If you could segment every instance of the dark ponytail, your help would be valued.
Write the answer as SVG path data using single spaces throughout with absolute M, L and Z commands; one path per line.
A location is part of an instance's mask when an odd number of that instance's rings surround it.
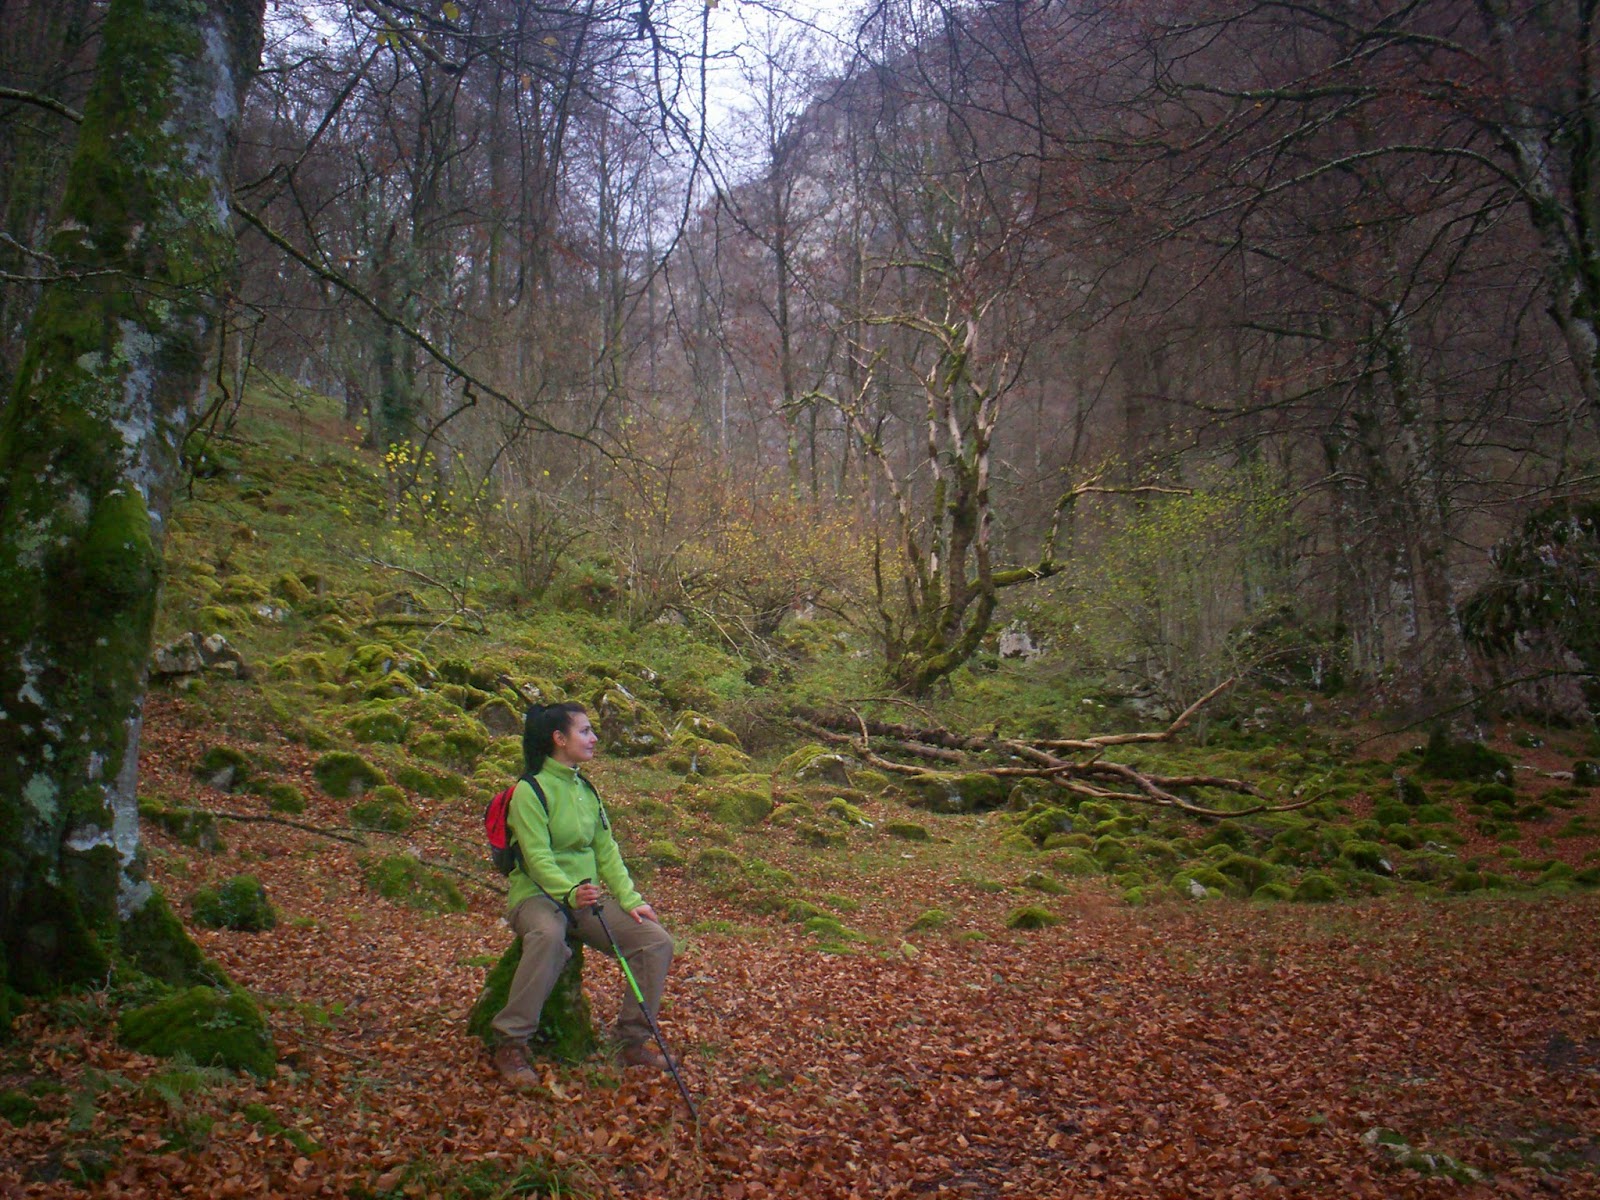
M 525 775 L 534 776 L 541 770 L 545 760 L 554 750 L 554 733 L 568 731 L 575 717 L 587 714 L 583 705 L 573 702 L 564 702 L 545 706 L 534 705 L 526 713 L 523 740 Z

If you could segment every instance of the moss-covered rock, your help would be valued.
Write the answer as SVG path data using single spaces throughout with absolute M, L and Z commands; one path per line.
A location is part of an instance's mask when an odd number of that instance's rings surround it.
M 877 794 L 889 787 L 892 781 L 887 773 L 871 768 L 862 768 L 850 772 L 850 780 L 855 788 L 866 793 Z
M 1239 853 L 1233 853 L 1220 860 L 1216 866 L 1218 872 L 1234 881 L 1235 889 L 1245 894 L 1252 894 L 1265 884 L 1274 880 L 1276 873 L 1273 867 L 1259 858 Z
M 1341 855 L 1342 859 L 1354 869 L 1388 875 L 1393 873 L 1393 865 L 1388 856 L 1389 852 L 1381 845 L 1375 842 L 1358 840 L 1352 840 L 1345 843 Z
M 662 839 L 650 842 L 645 849 L 645 857 L 659 866 L 676 867 L 685 865 L 688 861 L 686 855 L 676 844 L 669 840 Z
M 119 1041 L 137 1051 L 167 1058 L 182 1056 L 200 1066 L 222 1066 L 267 1078 L 275 1074 L 276 1050 L 262 1015 L 252 999 L 240 989 L 197 986 L 124 1014 L 118 1024 Z
M 1179 895 L 1196 900 L 1212 899 L 1236 890 L 1236 883 L 1210 865 L 1194 864 L 1181 870 L 1171 878 L 1171 886 Z
M 386 782 L 385 776 L 378 768 L 358 754 L 342 751 L 332 751 L 320 757 L 312 769 L 318 783 L 327 794 L 336 798 L 349 798 L 360 795 Z
M 1590 760 L 1579 760 L 1574 762 L 1572 770 L 1572 785 L 1581 788 L 1591 788 L 1600 786 L 1600 766 Z
M 1104 835 L 1095 839 L 1091 852 L 1094 858 L 1108 871 L 1129 864 L 1135 860 L 1134 850 L 1122 839 L 1113 835 Z
M 460 777 L 455 774 L 430 770 L 413 764 L 405 764 L 392 771 L 395 783 L 402 788 L 429 799 L 444 799 L 462 794 L 464 786 Z M 517 768 L 513 768 L 513 775 L 520 767 L 519 763 Z
M 782 760 L 776 769 L 775 775 L 802 783 L 816 783 L 839 787 L 853 787 L 852 779 L 861 766 L 857 759 L 825 745 L 811 743 L 800 747 Z
M 720 847 L 709 847 L 700 851 L 692 864 L 691 873 L 696 879 L 713 881 L 742 872 L 743 864 L 736 854 Z
M 1063 852 L 1054 854 L 1046 861 L 1046 865 L 1054 872 L 1069 877 L 1088 877 L 1102 874 L 1101 864 L 1084 848 L 1075 848 Z
M 119 950 L 139 971 L 171 986 L 180 987 L 217 983 L 226 980 L 222 970 L 207 959 L 179 921 L 161 891 L 154 889 L 145 904 L 118 925 Z
M 452 712 L 431 714 L 424 730 L 414 723 L 411 729 L 410 751 L 418 757 L 459 770 L 469 770 L 491 743 L 490 733 L 484 725 L 473 717 Z
M 297 574 L 285 572 L 275 577 L 271 585 L 271 594 L 297 607 L 304 605 L 313 599 L 313 592 Z
M 1036 930 L 1059 924 L 1059 918 L 1048 910 L 1038 906 L 1029 905 L 1015 909 L 1007 915 L 1005 922 L 1007 928 L 1015 930 Z
M 950 914 L 937 908 L 925 910 L 914 919 L 909 928 L 913 932 L 923 932 L 941 928 L 948 924 L 951 919 Z
M 401 744 L 405 741 L 409 724 L 405 716 L 394 703 L 382 701 L 369 701 L 345 721 L 345 726 L 357 742 Z
M 1040 872 L 1031 872 L 1020 879 L 1017 886 L 1051 895 L 1058 895 L 1063 894 L 1067 891 L 1066 887 L 1053 877 Z
M 273 781 L 259 786 L 255 792 L 266 800 L 271 812 L 293 815 L 303 813 L 306 808 L 306 798 L 299 787 L 286 781 Z
M 761 823 L 773 810 L 771 779 L 763 775 L 744 774 L 682 787 L 679 792 L 691 810 L 710 817 L 721 824 L 735 826 L 751 826 Z
M 194 847 L 208 853 L 218 853 L 226 849 L 214 816 L 207 812 L 191 808 L 167 805 L 155 799 L 141 799 L 138 804 L 140 819 L 149 825 L 162 830 L 183 844 Z
M 1427 793 L 1422 784 L 1407 774 L 1396 772 L 1393 777 L 1394 793 L 1396 802 L 1406 806 L 1418 806 L 1427 802 Z
M 419 652 L 405 647 L 381 643 L 369 643 L 358 647 L 349 655 L 346 668 L 348 675 L 381 678 L 394 674 L 402 674 L 418 682 L 430 682 L 438 678 L 438 673 L 426 657 Z
M 1293 900 L 1295 889 L 1284 883 L 1275 881 L 1264 883 L 1251 894 L 1251 899 L 1260 902 L 1281 902 Z
M 509 703 L 505 699 L 494 698 L 478 707 L 473 714 L 494 738 L 511 737 L 520 738 L 525 726 L 524 717 Z
M 621 756 L 642 756 L 656 753 L 666 748 L 669 742 L 664 726 L 654 712 L 619 683 L 599 690 L 593 697 L 589 707 L 605 746 L 609 751 Z
M 805 820 L 815 816 L 813 807 L 805 801 L 796 800 L 777 805 L 767 819 L 770 824 L 782 827 L 793 827 Z
M 426 866 L 410 855 L 396 854 L 378 857 L 370 856 L 358 860 L 367 885 L 384 898 L 400 901 L 409 907 L 426 912 L 458 912 L 466 910 L 467 904 L 458 887 L 446 874 Z
M 1335 881 L 1326 875 L 1319 873 L 1311 873 L 1303 876 L 1295 888 L 1292 899 L 1298 903 L 1321 903 L 1337 900 L 1343 895 L 1343 891 Z
M 912 804 L 936 812 L 957 814 L 992 810 L 1005 806 L 1010 791 L 1001 779 L 979 772 L 960 774 L 929 773 L 903 777 L 898 784 L 908 795 Z
M 745 774 L 750 773 L 751 763 L 750 757 L 736 747 L 687 735 L 675 735 L 664 757 L 665 766 L 681 774 L 702 776 L 709 778 Z
M 537 1053 L 562 1061 L 577 1062 L 595 1051 L 599 1045 L 589 1005 L 583 989 L 584 947 L 578 943 L 572 943 L 572 956 L 558 978 L 554 989 L 541 1011 L 538 1026 L 529 1047 Z M 482 992 L 469 1014 L 467 1031 L 491 1049 L 497 1040 L 492 1027 L 493 1018 L 504 1008 L 521 957 L 522 941 L 517 937 L 489 973 Z
M 352 826 L 362 829 L 398 833 L 409 829 L 416 823 L 417 815 L 401 789 L 387 784 L 374 789 L 370 797 L 350 806 L 348 816 Z
M 208 786 L 224 791 L 233 791 L 243 787 L 250 780 L 251 768 L 249 760 L 244 754 L 230 747 L 218 745 L 206 748 L 194 765 L 193 774 Z
M 925 842 L 929 840 L 929 831 L 923 826 L 912 821 L 888 821 L 884 826 L 884 832 L 893 837 L 907 841 Z
M 277 923 L 277 913 L 269 901 L 264 887 L 253 875 L 239 875 L 229 879 L 217 888 L 200 888 L 190 898 L 191 911 L 196 923 L 208 928 L 252 932 L 260 932 L 274 928 Z
M 737 734 L 725 724 L 694 710 L 690 709 L 679 713 L 673 729 L 673 738 L 685 735 L 701 740 L 709 741 L 743 750 L 742 743 Z
M 1028 812 L 1019 826 L 1019 831 L 1036 845 L 1042 846 L 1051 835 L 1074 832 L 1074 815 L 1070 810 L 1052 805 L 1041 805 Z
M 1047 851 L 1063 849 L 1075 849 L 1087 851 L 1092 848 L 1094 840 L 1090 835 L 1083 833 L 1055 833 L 1049 835 L 1044 839 L 1041 848 Z
M 848 834 L 834 821 L 823 821 L 812 815 L 797 822 L 794 827 L 795 840 L 802 844 L 820 849 L 837 849 L 849 844 Z
M 1499 779 L 1503 782 L 1510 780 L 1512 764 L 1509 758 L 1476 741 L 1454 741 L 1441 729 L 1435 729 L 1430 736 L 1419 767 L 1420 773 L 1436 778 L 1456 780 L 1488 780 Z
M 853 826 L 869 828 L 873 827 L 873 823 L 863 810 L 841 797 L 836 796 L 829 799 L 824 807 L 825 814 Z

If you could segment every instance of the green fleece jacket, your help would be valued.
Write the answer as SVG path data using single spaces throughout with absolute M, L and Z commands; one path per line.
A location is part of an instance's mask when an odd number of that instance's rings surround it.
M 558 901 L 586 878 L 600 883 L 624 910 L 632 910 L 644 902 L 634 886 L 608 825 L 602 821 L 598 796 L 582 781 L 576 769 L 548 758 L 536 777 L 549 803 L 549 816 L 525 778 L 516 785 L 508 812 L 509 824 L 523 863 L 509 875 L 508 912 L 542 890 Z

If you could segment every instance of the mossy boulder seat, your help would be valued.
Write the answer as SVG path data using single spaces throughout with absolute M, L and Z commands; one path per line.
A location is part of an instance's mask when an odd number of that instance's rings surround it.
M 588 1002 L 583 990 L 584 947 L 580 943 L 568 942 L 573 953 L 541 1013 L 539 1025 L 529 1047 L 536 1053 L 562 1061 L 579 1061 L 596 1049 L 599 1043 Z M 467 1028 L 470 1035 L 479 1038 L 487 1048 L 493 1050 L 497 1038 L 490 1024 L 505 1004 L 522 952 L 522 939 L 516 938 L 491 970 L 479 998 L 469 1013 Z

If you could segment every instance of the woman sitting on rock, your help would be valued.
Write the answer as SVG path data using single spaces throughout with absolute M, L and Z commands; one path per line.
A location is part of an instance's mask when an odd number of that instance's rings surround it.
M 525 774 L 514 790 L 507 819 L 519 853 L 519 866 L 509 875 L 508 920 L 523 946 L 505 1006 L 491 1022 L 498 1041 L 493 1060 L 502 1077 L 518 1087 L 538 1083 L 528 1059 L 528 1041 L 537 1028 L 541 1011 L 572 953 L 566 942 L 570 928 L 586 944 L 609 954 L 613 950 L 596 913 L 604 888 L 631 920 L 613 917 L 605 923 L 627 960 L 653 1019 L 658 1011 L 674 947 L 651 906 L 638 894 L 618 849 L 597 793 L 578 770 L 594 756 L 598 739 L 584 708 L 573 702 L 530 708 L 524 730 Z M 651 1043 L 651 1027 L 630 989 L 625 988 L 616 1030 L 622 1063 L 666 1070 L 666 1060 Z M 547 806 L 529 782 L 536 779 Z

